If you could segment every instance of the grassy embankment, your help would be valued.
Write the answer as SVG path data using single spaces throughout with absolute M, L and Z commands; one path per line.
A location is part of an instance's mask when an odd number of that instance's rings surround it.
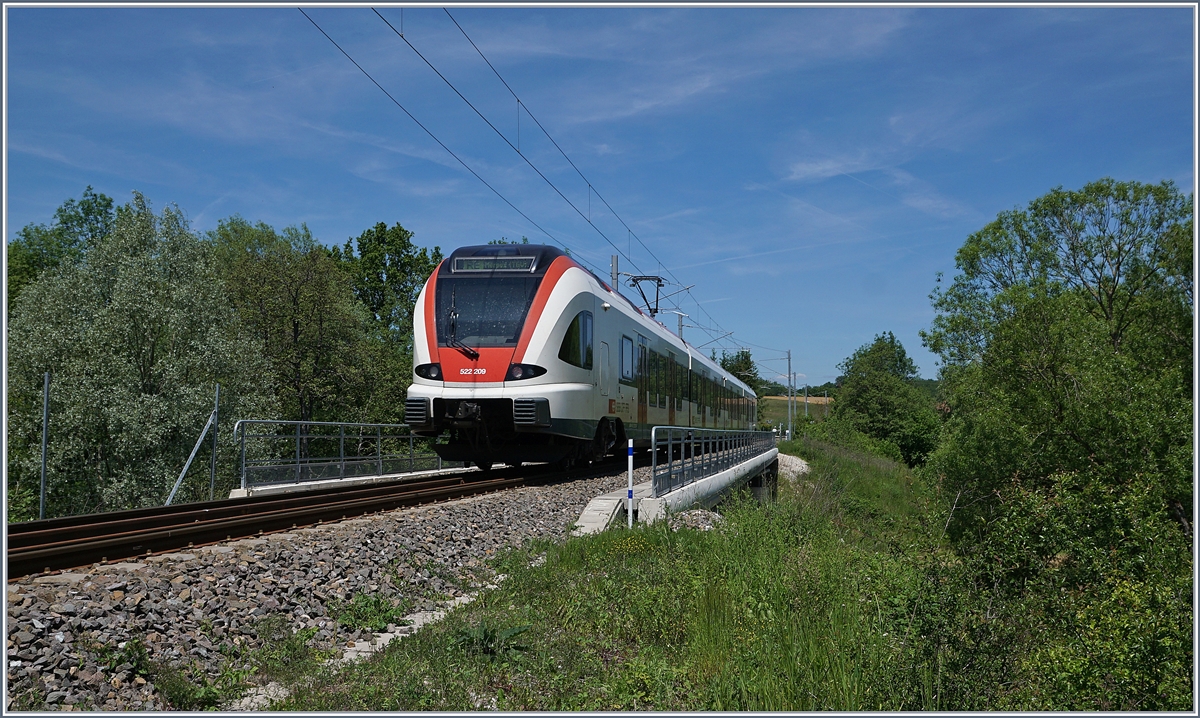
M 906 632 L 920 573 L 913 559 L 935 549 L 941 522 L 930 516 L 931 495 L 906 468 L 890 461 L 803 439 L 780 448 L 808 459 L 814 470 L 795 484 L 781 483 L 779 501 L 762 507 L 743 497 L 724 506 L 725 521 L 716 532 L 669 531 L 665 525 L 614 530 L 557 544 L 541 543 L 507 555 L 499 568 L 509 576 L 500 588 L 364 662 L 336 672 L 317 671 L 279 707 L 306 710 L 627 710 L 640 709 L 703 710 L 916 709 L 933 707 L 936 677 L 911 658 L 919 639 Z

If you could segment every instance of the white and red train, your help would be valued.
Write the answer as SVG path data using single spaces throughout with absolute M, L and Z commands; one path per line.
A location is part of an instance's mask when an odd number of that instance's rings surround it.
M 749 387 L 674 334 L 556 247 L 538 245 L 484 245 L 459 248 L 446 258 L 424 285 L 414 311 L 414 378 L 407 395 L 405 420 L 417 435 L 449 437 L 434 448 L 444 460 L 473 462 L 485 468 L 497 463 L 599 460 L 633 439 L 639 448 L 648 447 L 653 425 L 751 429 L 756 418 L 756 397 Z

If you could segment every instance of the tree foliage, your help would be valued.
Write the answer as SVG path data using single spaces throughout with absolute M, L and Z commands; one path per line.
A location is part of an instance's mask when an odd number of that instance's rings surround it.
M 941 442 L 928 464 L 950 498 L 949 532 L 958 549 L 964 591 L 976 597 L 964 603 L 963 626 L 949 657 L 980 682 L 984 665 L 1015 687 L 1007 693 L 992 692 L 990 707 L 1098 709 L 1192 709 L 1190 508 L 1193 502 L 1191 201 L 1168 182 L 1152 185 L 1104 179 L 1074 191 L 1057 188 L 1023 208 L 1006 212 L 968 239 L 957 255 L 958 277 L 931 297 L 938 314 L 924 340 L 943 359 L 942 388 L 950 410 Z
M 333 256 L 350 276 L 354 294 L 371 314 L 375 326 L 388 336 L 389 340 L 400 346 L 411 348 L 413 308 L 417 297 L 428 278 L 442 261 L 440 246 L 431 250 L 416 247 L 412 242 L 413 234 L 398 223 L 391 227 L 381 222 L 361 234 L 352 243 L 348 240 L 342 248 L 334 248 Z
M 111 230 L 97 230 L 78 259 L 47 270 L 14 302 L 9 333 L 8 499 L 12 518 L 36 517 L 38 499 L 42 374 L 52 374 L 51 432 L 48 448 L 48 516 L 162 504 L 211 411 L 215 384 L 221 382 L 223 416 L 274 414 L 274 396 L 261 352 L 230 307 L 209 248 L 190 231 L 180 210 L 169 206 L 156 216 L 138 193 L 116 212 Z M 232 482 L 232 464 L 223 464 L 220 487 L 227 492 Z M 219 437 L 222 452 L 233 454 L 233 438 L 227 428 Z
M 10 321 L 8 496 L 11 516 L 18 520 L 37 516 L 40 458 L 42 373 L 52 372 L 48 473 L 48 516 L 159 504 L 165 499 L 211 411 L 215 383 L 221 384 L 217 491 L 227 493 L 237 479 L 233 425 L 238 418 L 263 418 L 400 423 L 411 372 L 411 309 L 423 283 L 441 260 L 441 251 L 417 248 L 401 224 L 373 226 L 343 248 L 326 249 L 303 224 L 281 230 L 234 215 L 200 238 L 191 232 L 181 210 L 170 206 L 156 216 L 139 193 L 130 204 L 114 210 L 110 199 L 86 189 L 81 200 L 70 199 L 59 208 L 51 225 L 29 225 L 10 246 Z M 193 469 L 176 501 L 207 497 L 207 471 Z M 194 466 L 207 466 L 210 451 L 206 440 Z
M 359 346 L 359 353 L 369 373 L 356 410 L 364 421 L 399 423 L 403 422 L 403 408 L 412 374 L 412 319 L 415 302 L 425 282 L 443 260 L 440 248 L 417 248 L 412 242 L 413 234 L 398 223 L 389 228 L 385 223 L 377 223 L 354 240 L 332 251 L 333 257 L 349 277 L 354 295 L 366 309 L 370 318 Z
M 350 278 L 325 248 L 317 244 L 306 226 L 289 227 L 278 233 L 263 222 L 253 226 L 238 216 L 221 222 L 210 236 L 227 265 L 231 302 L 271 363 L 283 415 L 298 420 L 346 420 L 368 380 L 366 374 L 369 370 L 360 351 L 368 318 L 366 308 L 355 299 Z
M 833 424 L 841 423 L 875 440 L 893 445 L 901 458 L 910 465 L 920 464 L 937 443 L 939 422 L 929 395 L 916 383 L 919 379 L 916 365 L 892 333 L 885 332 L 857 350 L 838 367 L 843 371 L 831 410 Z
M 105 195 L 95 193 L 89 185 L 79 200 L 69 199 L 56 210 L 53 223 L 48 226 L 44 224 L 30 224 L 22 228 L 8 247 L 8 264 L 7 287 L 10 311 L 20 293 L 43 273 L 64 264 L 79 261 L 88 250 L 111 232 L 116 218 L 112 199 Z
M 1191 203 L 1170 184 L 1120 183 L 1105 179 L 1075 191 L 1056 189 L 1023 209 L 1007 212 L 967 240 L 957 257 L 960 274 L 949 288 L 932 295 L 937 315 L 925 341 L 943 359 L 953 438 L 939 456 L 939 467 L 953 487 L 980 498 L 979 507 L 986 512 L 989 497 L 1019 474 L 1024 482 L 1046 482 L 1058 472 L 1107 469 L 1119 482 L 1143 473 L 1157 473 L 1166 484 L 1169 505 L 1184 506 L 1191 504 L 1192 281 L 1191 276 Z

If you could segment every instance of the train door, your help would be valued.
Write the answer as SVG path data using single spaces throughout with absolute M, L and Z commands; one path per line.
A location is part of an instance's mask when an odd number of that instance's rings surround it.
M 648 348 L 646 338 L 639 334 L 636 352 L 635 371 L 636 375 L 638 412 L 638 422 L 641 429 L 648 430 L 648 415 L 649 383 Z

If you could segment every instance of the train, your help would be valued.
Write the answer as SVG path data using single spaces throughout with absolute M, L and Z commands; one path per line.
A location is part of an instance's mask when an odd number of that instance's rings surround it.
M 622 454 L 630 438 L 638 450 L 648 449 L 654 425 L 752 430 L 757 416 L 756 395 L 749 386 L 671 331 L 565 252 L 553 246 L 533 244 L 492 244 L 457 248 L 441 262 L 422 287 L 414 308 L 413 375 L 405 403 L 405 421 L 415 435 L 436 438 L 433 448 L 444 461 L 472 463 L 487 471 L 495 464 L 554 463 L 566 466 Z

